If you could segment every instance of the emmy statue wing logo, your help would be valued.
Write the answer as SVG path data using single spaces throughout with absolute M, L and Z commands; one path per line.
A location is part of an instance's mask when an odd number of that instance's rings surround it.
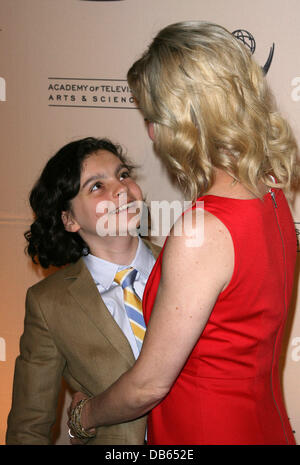
M 239 40 L 248 48 L 249 48 L 252 54 L 254 54 L 256 47 L 256 43 L 254 38 L 252 34 L 246 30 L 242 29 L 237 29 L 239 30 L 235 30 L 232 34 Z M 265 64 L 262 68 L 264 74 L 266 75 L 271 65 L 274 53 L 275 44 L 273 43 L 270 49 L 269 54 L 267 60 Z

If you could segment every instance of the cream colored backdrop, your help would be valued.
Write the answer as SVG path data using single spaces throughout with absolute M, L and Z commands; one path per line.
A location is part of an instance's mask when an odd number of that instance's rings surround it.
M 267 77 L 273 89 L 282 112 L 288 117 L 300 141 L 298 124 L 300 113 L 300 63 L 299 50 L 300 28 L 300 0 L 273 0 L 154 0 L 93 1 L 75 0 L 0 0 L 0 117 L 1 139 L 0 203 L 1 283 L 0 344 L 0 443 L 4 443 L 7 416 L 10 406 L 14 364 L 19 348 L 19 338 L 23 329 L 25 291 L 28 287 L 42 278 L 45 273 L 34 268 L 23 252 L 25 244 L 23 234 L 32 219 L 27 199 L 29 191 L 46 161 L 60 147 L 72 140 L 88 136 L 105 136 L 122 143 L 134 160 L 141 165 L 141 184 L 149 200 L 172 200 L 181 198 L 179 191 L 171 184 L 163 167 L 152 151 L 152 146 L 146 134 L 142 117 L 132 104 L 125 80 L 128 68 L 141 53 L 159 29 L 172 22 L 193 19 L 209 20 L 223 25 L 230 30 L 245 29 L 254 35 L 257 45 L 255 57 L 263 66 L 268 55 L 270 46 L 275 43 L 274 59 Z M 296 286 L 294 300 L 286 335 L 285 350 L 282 358 L 283 386 L 288 413 L 297 439 L 300 444 L 300 312 Z M 65 408 L 63 406 L 56 433 L 57 444 L 68 444 L 65 422 Z M 293 207 L 294 222 L 300 227 L 300 195 Z

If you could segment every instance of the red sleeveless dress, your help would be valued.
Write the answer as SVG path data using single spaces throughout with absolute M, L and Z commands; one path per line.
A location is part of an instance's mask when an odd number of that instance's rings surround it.
M 278 364 L 284 327 L 287 315 L 293 285 L 296 256 L 296 236 L 293 220 L 283 192 L 277 189 L 265 195 L 263 199 L 240 200 L 208 195 L 197 199 L 204 202 L 204 209 L 217 217 L 229 230 L 234 245 L 235 259 L 234 271 L 229 285 L 219 296 L 203 332 L 167 397 L 150 413 L 148 423 L 148 444 L 166 444 L 245 445 L 249 444 L 266 445 L 296 444 L 288 419 L 281 393 Z M 146 285 L 143 302 L 145 320 L 148 324 L 160 280 L 163 248 Z M 190 278 L 201 280 L 201 276 L 194 276 Z

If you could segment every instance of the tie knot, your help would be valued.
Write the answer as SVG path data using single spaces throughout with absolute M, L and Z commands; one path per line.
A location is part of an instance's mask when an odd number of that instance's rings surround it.
M 132 285 L 136 277 L 137 271 L 137 270 L 131 267 L 120 271 L 116 273 L 114 280 L 116 282 L 121 285 L 123 289 L 124 289 L 129 286 L 133 286 Z

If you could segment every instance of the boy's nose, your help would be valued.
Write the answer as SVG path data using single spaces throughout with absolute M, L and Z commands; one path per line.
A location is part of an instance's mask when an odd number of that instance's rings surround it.
M 127 186 L 120 182 L 116 182 L 113 187 L 113 196 L 116 197 L 121 197 L 119 196 L 126 194 L 126 196 L 128 191 Z

